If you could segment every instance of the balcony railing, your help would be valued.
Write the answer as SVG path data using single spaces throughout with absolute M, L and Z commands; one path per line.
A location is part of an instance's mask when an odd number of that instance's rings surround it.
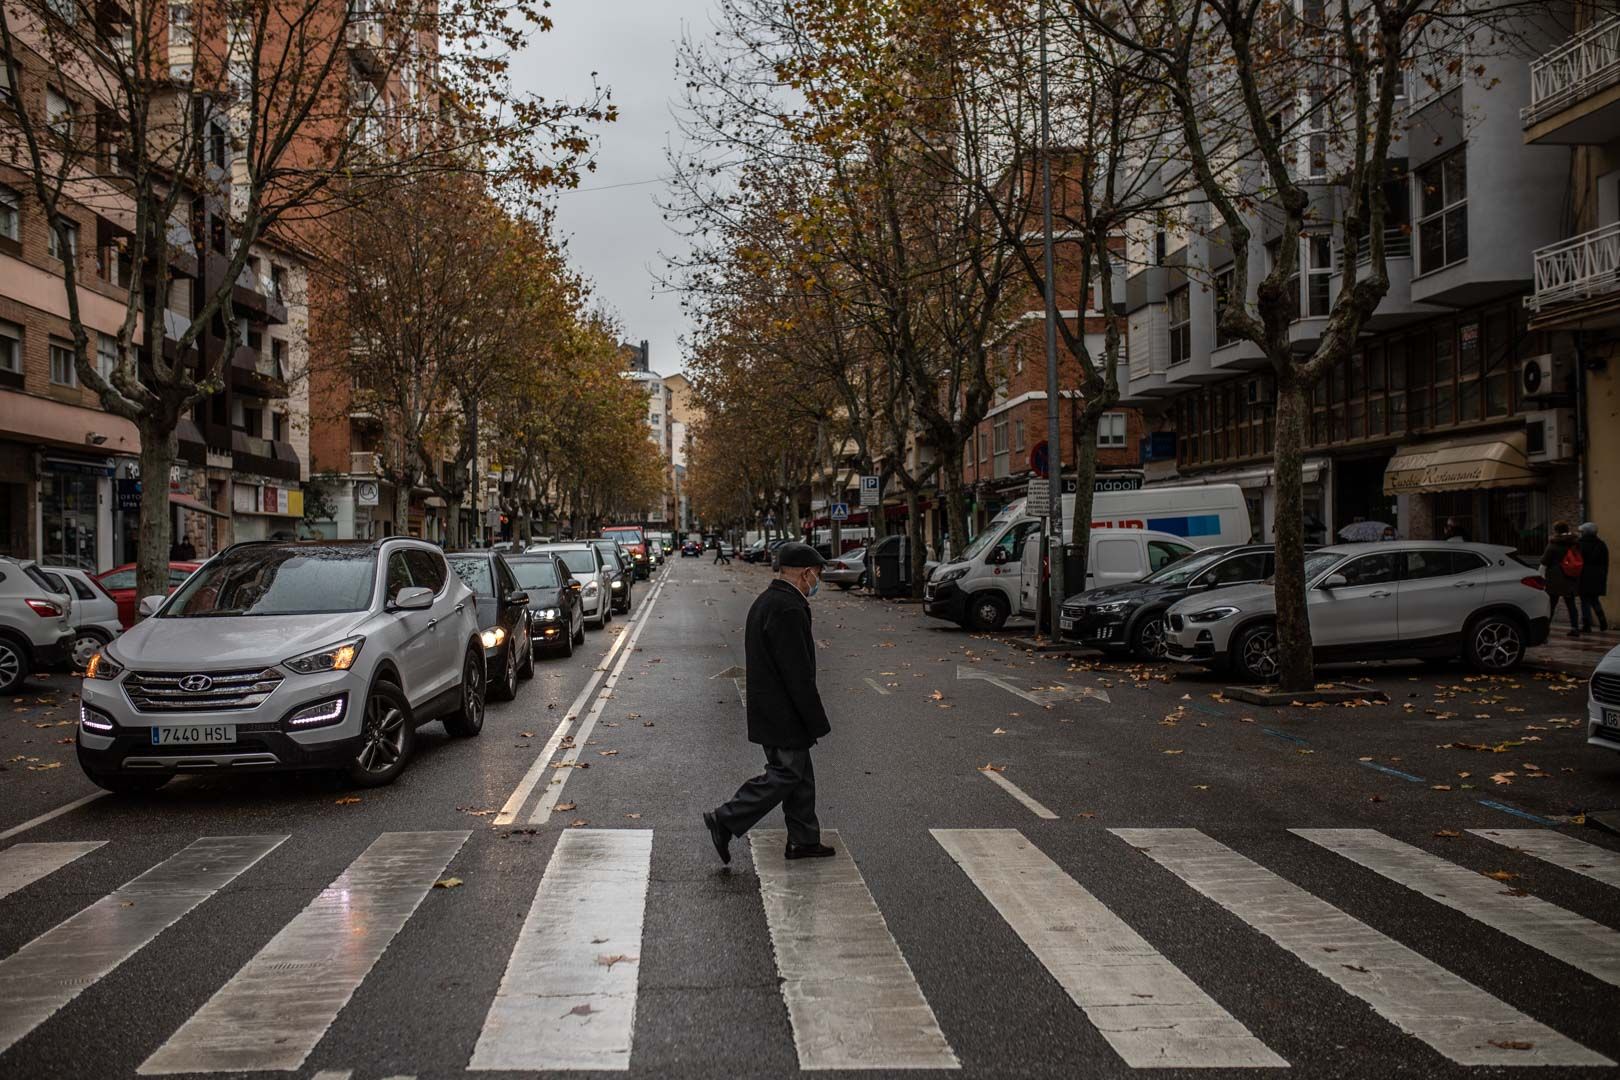
M 1412 258 L 1412 234 L 1409 228 L 1397 227 L 1384 230 L 1385 259 Z M 1363 238 L 1358 254 L 1357 267 L 1370 265 L 1371 258 L 1370 241 Z M 1342 269 L 1345 259 L 1345 249 L 1342 244 L 1335 247 L 1335 265 Z
M 1552 305 L 1586 299 L 1620 290 L 1620 221 L 1562 242 L 1539 249 L 1534 254 L 1534 292 L 1524 300 L 1526 307 L 1533 311 L 1540 311 Z
M 1620 80 L 1620 13 L 1598 21 L 1562 46 L 1531 63 L 1531 103 L 1520 111 L 1525 126 L 1537 123 Z

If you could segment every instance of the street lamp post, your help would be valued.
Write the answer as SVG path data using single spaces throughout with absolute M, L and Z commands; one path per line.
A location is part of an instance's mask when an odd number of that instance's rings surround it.
M 1050 627 L 1055 638 L 1059 607 L 1063 599 L 1063 544 L 1061 456 L 1057 346 L 1057 317 L 1050 135 L 1046 2 L 1042 0 L 1039 9 L 1039 93 L 1043 236 L 1043 269 L 1045 281 L 1045 328 L 1049 502 L 1047 508 L 1030 508 L 1046 517 L 1050 572 Z

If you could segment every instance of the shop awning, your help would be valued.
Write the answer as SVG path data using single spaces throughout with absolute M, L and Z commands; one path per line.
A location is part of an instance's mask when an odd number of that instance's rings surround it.
M 1538 481 L 1538 475 L 1528 461 L 1525 432 L 1516 431 L 1489 438 L 1478 437 L 1402 448 L 1391 460 L 1385 471 L 1384 494 L 1389 495 L 1526 486 Z
M 219 511 L 191 496 L 172 491 L 168 494 L 170 504 L 192 511 L 220 518 L 229 518 L 230 515 Z

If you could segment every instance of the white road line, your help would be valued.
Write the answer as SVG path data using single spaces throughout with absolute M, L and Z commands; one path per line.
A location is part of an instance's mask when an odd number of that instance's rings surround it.
M 352 1070 L 323 1070 L 314 1074 L 311 1080 L 350 1080 L 352 1074 Z
M 651 830 L 572 830 L 562 833 L 530 907 L 468 1066 L 472 1070 L 627 1070 L 630 1064 L 643 923 L 653 837 Z
M 956 674 L 957 681 L 981 681 L 989 683 L 1043 708 L 1049 708 L 1064 699 L 1062 695 L 1071 693 L 1078 694 L 1081 699 L 1089 699 L 1111 704 L 1111 699 L 1106 690 L 1090 687 L 1063 684 L 1058 691 L 1046 691 L 1046 697 L 1037 696 L 1035 692 L 1026 691 L 1005 678 L 964 665 L 957 665 Z
M 298 1069 L 470 834 L 463 832 L 391 832 L 380 835 L 347 869 L 276 935 L 136 1071 L 141 1075 Z
M 884 696 L 888 696 L 892 693 L 890 690 L 882 686 L 873 679 L 868 677 L 864 680 L 871 689 Z
M 559 800 L 566 782 L 583 750 L 607 702 L 611 697 L 624 668 L 635 650 L 637 640 L 650 621 L 650 615 L 663 587 L 661 580 L 643 605 L 641 617 L 629 638 L 627 645 L 605 682 L 595 702 L 576 731 L 572 748 L 566 751 L 545 791 L 541 795 L 529 819 L 529 824 L 545 824 Z
M 1380 1016 L 1454 1062 L 1465 1065 L 1608 1065 L 1614 1062 L 1575 1043 L 1389 937 L 1194 829 L 1115 829 L 1111 831 L 1344 990 L 1366 1002 Z
M 108 974 L 164 930 L 240 875 L 285 840 L 284 836 L 203 837 L 40 936 L 0 962 L 0 1054 L 85 990 Z
M 494 826 L 509 825 L 515 821 L 540 778 L 551 761 L 572 722 L 578 718 L 590 697 L 612 664 L 615 654 L 624 646 L 632 631 L 628 624 L 617 636 L 613 644 L 596 667 L 587 683 L 568 708 L 536 758 L 493 821 Z
M 960 1066 L 846 846 L 829 830 L 824 840 L 838 850 L 834 857 L 785 862 L 785 831 L 756 829 L 749 835 L 779 975 L 801 1069 L 954 1069 Z
M 931 833 L 1130 1068 L 1196 1068 L 1287 1067 L 1288 1062 L 1269 1049 L 1136 932 L 1019 833 L 1011 829 L 933 829 Z
M 1470 833 L 1611 886 L 1620 888 L 1620 854 L 1552 830 L 1527 828 L 1523 829 L 1470 829 Z
M 1620 933 L 1535 897 L 1488 877 L 1370 829 L 1291 829 L 1300 836 L 1612 985 L 1620 985 Z
M 0 852 L 0 899 L 59 869 L 104 845 L 107 841 L 85 841 L 50 843 L 23 843 Z
M 0 841 L 8 840 L 22 833 L 106 796 L 109 792 L 97 791 L 21 823 L 0 833 Z
M 980 772 L 1040 818 L 1051 820 L 1056 820 L 1059 816 L 1037 801 L 1000 773 L 994 770 L 985 769 Z

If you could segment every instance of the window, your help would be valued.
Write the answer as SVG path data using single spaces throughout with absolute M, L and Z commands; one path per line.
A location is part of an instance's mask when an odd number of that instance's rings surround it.
M 443 589 L 447 580 L 448 572 L 443 558 L 435 553 L 423 549 L 413 548 L 406 551 L 407 561 L 411 569 L 413 580 L 418 584 L 432 589 L 436 594 Z
M 1236 269 L 1234 265 L 1216 273 L 1214 280 L 1216 329 L 1215 334 L 1216 347 L 1219 348 L 1232 343 L 1239 338 L 1222 327 L 1222 317 L 1236 290 Z
M 1478 567 L 1474 561 L 1478 557 L 1466 552 L 1455 553 L 1470 556 L 1464 561 L 1462 569 L 1452 558 L 1453 553 L 1443 550 L 1408 551 L 1405 555 L 1405 579 L 1410 580 L 1451 576 Z
M 995 552 L 1000 551 L 1005 553 L 1004 562 L 1013 563 L 1021 561 L 1025 543 L 1030 535 L 1040 531 L 1041 523 L 1037 520 L 1025 520 L 1012 527 L 986 555 L 985 562 L 988 563 L 997 558 Z
M 1191 554 L 1193 549 L 1187 546 L 1167 541 L 1149 540 L 1147 544 L 1149 565 L 1149 572 L 1155 572 Z
M 982 463 L 988 459 L 989 436 L 981 431 L 978 435 L 979 459 Z
M 1014 443 L 1013 448 L 1016 452 L 1026 450 L 1025 420 L 1019 419 L 1014 422 Z
M 190 3 L 171 3 L 168 8 L 169 22 L 169 43 L 171 48 L 190 48 L 193 44 L 192 21 L 192 9 Z
M 1328 146 L 1327 123 L 1327 111 L 1322 87 L 1312 87 L 1309 92 L 1309 106 L 1306 118 L 1307 175 L 1312 178 L 1321 178 L 1327 176 L 1327 150 Z
M 1170 364 L 1176 364 L 1189 360 L 1191 355 L 1190 306 L 1190 288 L 1186 286 L 1170 294 L 1168 298 L 1170 342 Z
M 50 11 L 69 25 L 73 25 L 77 19 L 77 7 L 76 0 L 47 0 L 47 6 Z
M 1311 317 L 1326 317 L 1330 310 L 1330 279 L 1333 272 L 1332 240 L 1330 236 L 1310 236 L 1307 241 L 1308 262 L 1307 275 L 1308 312 Z
M 22 326 L 0 319 L 0 371 L 22 374 Z
M 1359 587 L 1392 583 L 1398 580 L 1401 558 L 1397 553 L 1362 556 L 1342 566 L 1338 572 L 1346 578 L 1349 587 Z
M 49 230 L 47 234 L 47 252 L 50 257 L 62 260 L 61 241 L 61 234 L 65 231 L 67 238 L 67 251 L 73 255 L 77 256 L 77 247 L 78 225 L 64 218 L 59 218 L 55 227 Z
M 97 370 L 105 378 L 109 378 L 117 364 L 118 358 L 118 343 L 116 337 L 105 334 L 99 334 L 97 341 Z
M 1272 575 L 1271 557 L 1265 552 L 1250 552 L 1226 559 L 1218 563 L 1195 581 L 1197 585 L 1220 586 L 1261 581 Z
M 0 186 L 0 238 L 8 239 L 12 241 L 20 241 L 20 194 L 9 187 Z
M 50 374 L 52 383 L 67 386 L 77 386 L 78 382 L 72 345 L 52 339 L 49 345 Z
M 1122 448 L 1126 446 L 1127 419 L 1126 413 L 1113 412 L 1100 415 L 1097 424 L 1097 444 L 1099 448 Z
M 72 138 L 73 107 L 71 102 L 64 96 L 53 89 L 47 88 L 46 95 L 46 116 L 48 129 L 62 139 Z
M 1468 254 L 1466 151 L 1465 147 L 1417 171 L 1420 217 L 1418 222 L 1419 274 L 1426 274 L 1463 260 Z
M 1168 239 L 1167 230 L 1161 227 L 1156 230 L 1154 236 L 1154 266 L 1163 266 L 1167 258 L 1167 247 Z
M 1007 453 L 1009 448 L 1008 438 L 1009 434 L 1009 423 L 1005 420 L 1001 420 L 993 425 L 992 431 L 993 435 L 993 453 L 999 455 Z
M 0 100 L 10 100 L 13 96 L 13 89 L 11 81 L 9 58 L 6 54 L 0 52 Z

